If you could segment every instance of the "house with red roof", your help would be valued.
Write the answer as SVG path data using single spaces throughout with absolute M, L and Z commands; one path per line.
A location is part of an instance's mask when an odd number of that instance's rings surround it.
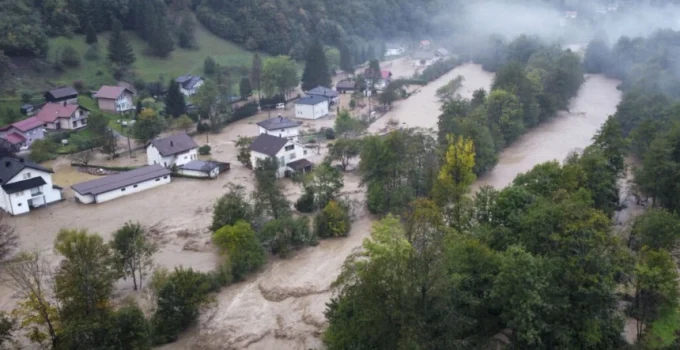
M 75 130 L 87 126 L 87 118 L 89 114 L 89 110 L 77 104 L 57 103 L 46 103 L 35 116 L 45 123 L 45 128 L 49 130 Z
M 97 100 L 100 110 L 116 113 L 121 113 L 135 108 L 133 100 L 133 91 L 123 86 L 108 86 L 104 85 L 96 92 L 94 96 Z
M 30 147 L 31 143 L 36 140 L 43 139 L 45 135 L 45 129 L 44 131 L 45 124 L 42 120 L 34 116 L 0 128 L 0 137 L 5 141 L 6 147 L 8 143 L 12 148 L 18 150 L 24 147 Z

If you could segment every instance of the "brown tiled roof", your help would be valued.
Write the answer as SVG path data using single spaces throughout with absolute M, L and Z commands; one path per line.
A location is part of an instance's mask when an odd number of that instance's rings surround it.
M 126 89 L 129 93 L 133 92 L 122 86 L 108 86 L 104 85 L 99 89 L 95 95 L 96 98 L 111 99 L 117 99 Z

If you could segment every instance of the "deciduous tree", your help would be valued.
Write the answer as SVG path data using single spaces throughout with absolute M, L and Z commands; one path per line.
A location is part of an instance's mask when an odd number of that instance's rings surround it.
M 293 61 L 287 56 L 277 56 L 266 59 L 263 66 L 260 80 L 261 88 L 267 96 L 272 96 L 278 93 L 287 96 L 288 92 L 299 84 L 297 67 L 294 61 Z
M 271 158 L 267 158 L 263 160 L 258 160 L 254 170 L 255 174 L 255 190 L 252 195 L 255 201 L 255 210 L 256 216 L 262 216 L 268 218 L 279 219 L 291 216 L 290 209 L 290 204 L 283 193 L 277 182 L 277 172 L 279 167 L 277 159 Z
M 111 243 L 117 268 L 122 272 L 124 277 L 131 277 L 133 281 L 134 290 L 143 288 L 143 279 L 147 275 L 153 264 L 153 254 L 157 251 L 157 247 L 145 237 L 147 231 L 138 223 L 127 222 L 119 229 L 115 232 Z
M 331 162 L 336 161 L 340 162 L 343 171 L 346 171 L 349 164 L 351 160 L 355 158 L 359 155 L 361 148 L 361 143 L 360 139 L 339 138 L 335 140 L 335 141 L 330 148 L 327 156 L 327 160 Z
M 213 242 L 228 258 L 231 265 L 232 272 L 235 280 L 241 280 L 249 273 L 257 269 L 263 265 L 265 261 L 264 252 L 254 232 L 249 223 L 239 220 L 233 225 L 224 226 L 213 233 Z
M 240 185 L 230 184 L 229 191 L 218 199 L 213 209 L 213 215 L 211 229 L 214 232 L 225 226 L 230 226 L 234 225 L 239 221 L 252 222 L 254 218 L 253 206 L 247 201 L 244 187 Z

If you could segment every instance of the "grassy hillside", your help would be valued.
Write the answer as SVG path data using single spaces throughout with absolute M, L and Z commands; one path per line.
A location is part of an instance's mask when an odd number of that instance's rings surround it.
M 145 54 L 148 45 L 132 32 L 126 33 L 133 47 L 137 59 L 131 70 L 135 76 L 146 81 L 154 81 L 163 76 L 165 80 L 187 73 L 202 74 L 204 58 L 211 55 L 220 65 L 229 66 L 249 66 L 252 58 L 252 53 L 232 43 L 213 35 L 202 26 L 198 25 L 196 31 L 196 37 L 199 48 L 195 50 L 188 50 L 176 48 L 167 59 L 162 59 Z M 85 43 L 83 35 L 76 35 L 70 38 L 62 37 L 52 38 L 49 42 L 48 61 L 53 61 L 56 52 L 69 44 L 81 54 L 81 67 L 67 69 L 62 72 L 54 72 L 50 66 L 38 71 L 28 64 L 24 65 L 20 64 L 15 76 L 14 85 L 10 88 L 16 93 L 25 90 L 36 92 L 42 92 L 51 87 L 63 85 L 72 85 L 74 81 L 82 80 L 88 89 L 95 89 L 104 84 L 114 82 L 106 59 L 108 36 L 109 32 L 98 35 L 100 60 L 94 61 L 87 61 L 82 57 L 89 46 Z

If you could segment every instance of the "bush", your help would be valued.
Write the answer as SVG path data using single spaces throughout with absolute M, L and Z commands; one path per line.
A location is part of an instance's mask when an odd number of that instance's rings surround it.
M 49 139 L 35 140 L 31 145 L 31 150 L 29 158 L 35 162 L 39 163 L 51 159 L 53 155 L 56 151 L 58 145 L 53 142 Z
M 200 147 L 199 146 L 198 153 L 201 155 L 209 155 L 211 151 L 211 147 L 208 145 L 204 145 Z
M 264 252 L 250 224 L 241 219 L 232 226 L 225 226 L 213 233 L 212 239 L 214 244 L 224 255 L 228 257 L 234 279 L 238 281 L 244 279 L 247 274 L 257 269 L 263 265 L 265 261 L 265 257 Z
M 272 252 L 271 253 L 286 257 L 292 249 L 307 245 L 313 245 L 317 243 L 317 239 L 312 233 L 309 226 L 309 220 L 306 216 L 297 219 L 289 218 L 277 219 L 268 221 L 258 233 L 258 237 L 263 246 Z
M 211 57 L 206 57 L 204 61 L 204 66 L 203 70 L 206 75 L 213 75 L 218 69 L 218 65 L 215 60 Z
M 210 131 L 210 126 L 206 123 L 198 122 L 196 128 L 197 132 L 202 133 Z
M 244 198 L 246 196 L 244 187 L 232 184 L 229 191 L 218 199 L 213 209 L 213 215 L 211 227 L 211 231 L 216 231 L 225 226 L 232 225 L 241 220 L 248 222 L 251 222 L 254 217 L 252 205 Z
M 73 82 L 73 86 L 79 93 L 84 91 L 85 85 L 84 87 L 84 82 L 81 80 L 77 80 Z
M 311 213 L 315 211 L 315 207 L 314 203 L 315 197 L 314 193 L 310 190 L 306 190 L 295 203 L 295 208 L 299 211 L 305 213 Z
M 24 90 L 23 92 L 22 90 L 20 94 L 21 102 L 25 104 L 31 103 L 33 96 L 33 94 L 29 91 Z
M 274 109 L 276 108 L 276 104 L 286 102 L 284 96 L 280 94 L 272 97 L 264 97 L 260 98 L 260 106 L 262 110 Z
M 257 114 L 258 110 L 258 106 L 257 102 L 251 102 L 246 104 L 239 108 L 235 109 L 233 114 L 232 115 L 231 121 L 235 121 L 243 119 L 254 115 Z
M 331 140 L 335 139 L 335 133 L 333 128 L 326 128 L 324 132 L 326 139 Z
M 60 60 L 62 64 L 68 67 L 78 67 L 81 62 L 79 53 L 71 46 L 65 46 L 61 52 Z
M 348 207 L 345 204 L 331 200 L 316 218 L 315 223 L 316 235 L 320 237 L 343 237 L 347 236 L 350 230 L 351 226 Z

